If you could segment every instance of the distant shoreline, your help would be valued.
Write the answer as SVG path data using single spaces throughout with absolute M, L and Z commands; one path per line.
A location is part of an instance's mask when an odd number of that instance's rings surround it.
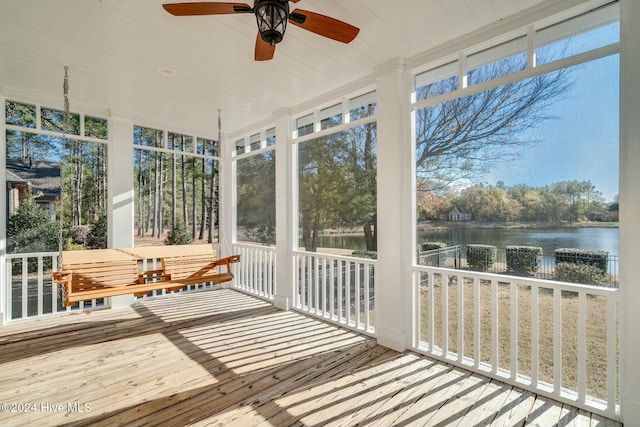
M 525 229 L 534 228 L 539 229 L 562 228 L 618 228 L 619 222 L 552 222 L 548 223 L 530 222 L 487 222 L 465 221 L 430 221 L 426 222 L 418 223 L 418 230 L 426 231 L 429 230 L 446 230 L 458 228 L 466 228 L 489 229 L 493 228 L 506 229 Z
M 418 223 L 417 228 L 418 231 L 444 231 L 454 229 L 468 228 L 481 229 L 534 229 L 571 228 L 619 228 L 619 222 L 554 222 L 550 223 L 516 222 L 488 222 L 466 221 L 428 221 Z M 354 236 L 365 235 L 361 228 L 359 229 L 327 229 L 322 231 L 319 235 L 330 236 Z

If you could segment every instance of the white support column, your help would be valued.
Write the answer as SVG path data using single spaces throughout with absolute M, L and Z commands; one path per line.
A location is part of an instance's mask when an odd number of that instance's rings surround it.
M 0 211 L 0 327 L 7 323 L 5 317 L 7 300 L 8 286 L 6 274 L 6 244 L 7 204 L 7 197 L 6 176 L 6 172 L 1 172 L 0 183 L 0 199 L 3 205 Z M 5 119 L 6 115 L 5 106 L 5 98 L 0 93 L 0 141 L 3 141 L 0 145 L 0 171 L 6 171 L 6 128 Z
M 640 121 L 637 116 L 640 109 L 640 49 L 640 3 L 636 0 L 621 0 L 621 9 L 620 110 L 620 239 L 620 326 L 620 361 L 621 411 L 622 421 L 627 425 L 634 425 L 640 421 L 640 365 L 637 360 L 640 353 L 640 311 L 640 270 L 635 262 L 640 250 L 640 189 L 637 184 L 640 180 L 640 169 L 638 165 L 640 158 Z
M 134 246 L 134 164 L 133 141 L 133 122 L 130 118 L 117 117 L 112 114 L 109 120 L 109 138 L 107 171 L 108 175 L 108 248 L 125 248 Z M 111 304 L 113 308 L 131 305 L 136 299 L 131 295 L 124 295 L 111 298 Z
M 411 279 L 412 258 L 415 246 L 413 229 L 415 224 L 413 210 L 414 179 L 412 174 L 413 144 L 411 140 L 411 121 L 408 107 L 410 92 L 403 62 L 398 60 L 382 66 L 378 69 L 377 92 L 378 112 L 377 129 L 378 140 L 377 173 L 377 233 L 378 261 L 376 269 L 377 293 L 377 323 L 376 327 L 379 344 L 401 352 L 409 347 L 411 334 Z
M 235 141 L 229 141 L 223 134 L 219 143 L 221 160 L 220 167 L 219 196 L 219 257 L 224 257 L 232 254 L 232 245 L 236 240 L 236 163 L 233 158 L 232 154 L 235 148 Z
M 294 155 L 291 140 L 291 118 L 287 110 L 276 111 L 276 165 L 275 178 L 276 208 L 276 286 L 274 301 L 275 306 L 283 310 L 288 310 L 292 308 L 295 302 L 294 297 L 294 277 L 293 250 L 296 246 L 297 226 L 297 216 L 294 210 L 297 206 L 294 188 L 295 184 L 294 165 Z

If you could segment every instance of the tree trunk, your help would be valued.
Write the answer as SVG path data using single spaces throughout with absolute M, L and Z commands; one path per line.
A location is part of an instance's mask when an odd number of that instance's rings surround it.
M 216 225 L 216 211 L 217 201 L 215 196 L 216 194 L 216 184 L 215 165 L 215 161 L 211 160 L 211 174 L 210 193 L 209 216 L 209 221 L 208 240 L 209 244 L 214 242 L 214 229 Z
M 191 165 L 191 182 L 192 186 L 191 195 L 191 210 L 192 217 L 191 232 L 193 239 L 197 238 L 196 231 L 197 233 L 197 180 L 195 172 L 195 159 L 192 157 L 190 161 Z
M 183 217 L 183 221 L 186 227 L 188 227 L 189 223 L 188 209 L 187 204 L 187 197 L 186 178 L 186 174 L 185 157 L 183 154 L 181 157 L 181 183 L 182 197 Z M 180 137 L 183 138 L 185 137 Z M 184 140 L 183 143 L 184 145 Z
M 154 153 L 154 173 L 153 180 L 154 178 L 153 191 L 152 214 L 152 237 L 159 237 L 159 229 L 158 225 L 159 219 L 159 169 L 160 153 Z
M 140 237 L 144 235 L 143 224 L 144 219 L 143 218 L 143 179 L 142 156 L 142 151 L 138 149 L 138 185 L 137 204 L 138 228 L 137 235 Z
M 206 207 L 206 167 L 205 160 L 203 157 L 201 160 L 201 202 L 200 200 L 201 208 L 201 221 L 200 226 L 199 239 L 204 239 L 206 227 L 207 210 Z
M 366 222 L 364 226 L 364 230 L 366 246 L 367 251 L 377 251 L 377 214 L 375 214 L 371 217 L 370 221 Z
M 171 225 L 171 230 L 174 230 L 176 226 L 177 212 L 177 194 L 176 159 L 177 158 L 175 154 L 172 154 L 172 192 L 171 196 L 172 200 Z

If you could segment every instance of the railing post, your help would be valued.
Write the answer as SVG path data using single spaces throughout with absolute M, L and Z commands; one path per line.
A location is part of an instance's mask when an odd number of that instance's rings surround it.
M 640 325 L 640 279 L 636 258 L 640 251 L 640 191 L 637 184 L 640 179 L 640 170 L 637 165 L 640 154 L 640 122 L 637 115 L 640 110 L 640 46 L 637 42 L 640 38 L 640 2 L 632 0 L 623 0 L 619 3 L 621 8 L 620 93 L 620 216 L 619 220 L 620 234 L 620 330 L 620 373 L 621 419 L 626 424 L 634 424 L 640 420 L 640 365 L 637 358 L 640 353 L 640 340 L 638 340 L 638 325 Z
M 291 140 L 291 118 L 287 109 L 276 112 L 276 153 L 275 182 L 276 204 L 276 264 L 274 304 L 280 309 L 289 310 L 295 306 L 295 270 L 296 266 L 294 260 L 293 251 L 297 246 L 297 216 L 294 211 L 297 205 L 295 187 L 297 189 L 295 167 L 296 158 Z
M 0 208 L 0 328 L 6 323 L 7 309 L 8 305 L 7 296 L 10 279 L 7 274 L 6 241 L 7 208 L 6 204 L 7 200 L 6 179 L 6 174 L 3 172 L 0 175 L 0 203 L 2 203 L 2 208 Z M 0 138 L 5 142 L 6 135 L 6 106 L 6 102 L 4 96 L 0 93 Z M 0 171 L 6 170 L 6 141 L 0 149 Z
M 378 162 L 377 171 L 378 177 L 377 218 L 380 225 L 378 232 L 378 263 L 376 269 L 376 276 L 380 303 L 376 315 L 376 327 L 378 343 L 401 352 L 410 346 L 412 334 L 412 296 L 411 267 L 414 262 L 415 245 L 415 213 L 413 208 L 415 196 L 415 176 L 413 172 L 415 151 L 412 135 L 411 115 L 409 111 L 410 80 L 404 69 L 404 63 L 398 59 L 383 65 L 376 70 L 378 75 L 377 84 L 378 110 Z
M 109 138 L 107 171 L 108 193 L 107 207 L 108 217 L 108 248 L 133 247 L 134 213 L 133 130 L 133 118 L 114 117 L 113 113 L 109 121 Z M 133 295 L 111 297 L 111 307 L 129 306 L 135 302 Z

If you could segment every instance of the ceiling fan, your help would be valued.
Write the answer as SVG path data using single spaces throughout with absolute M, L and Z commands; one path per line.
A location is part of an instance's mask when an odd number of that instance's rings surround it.
M 255 15 L 259 31 L 256 39 L 255 54 L 255 61 L 269 60 L 273 58 L 276 44 L 282 41 L 288 21 L 294 25 L 322 36 L 344 43 L 349 43 L 360 33 L 358 28 L 336 19 L 317 13 L 299 9 L 289 10 L 289 0 L 263 0 L 255 0 L 253 7 L 244 3 L 204 2 L 174 3 L 162 4 L 165 10 L 175 16 L 189 16 L 251 13 Z M 290 0 L 294 4 L 300 0 Z

